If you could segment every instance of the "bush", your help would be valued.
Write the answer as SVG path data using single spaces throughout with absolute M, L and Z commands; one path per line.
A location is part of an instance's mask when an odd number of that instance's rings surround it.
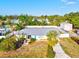
M 72 41 L 73 39 L 78 45 L 79 43 L 79 37 L 71 37 Z
M 0 51 L 4 51 L 15 50 L 16 48 L 16 43 L 15 45 L 16 41 L 14 37 L 11 37 L 11 38 L 3 40 L 0 44 Z
M 36 39 L 35 38 L 31 38 L 30 42 L 28 43 L 32 43 L 36 41 Z
M 20 37 L 16 43 L 16 48 L 20 48 L 23 44 L 25 39 L 22 35 L 21 39 Z
M 0 38 L 0 42 L 1 42 L 5 39 L 3 37 L 1 40 Z
M 71 37 L 71 39 L 77 41 L 75 40 L 79 40 L 79 37 Z
M 24 28 L 25 27 L 20 24 L 16 24 L 16 30 L 20 30 Z
M 53 47 L 49 45 L 48 46 L 48 50 L 47 57 L 50 58 L 54 58 L 55 56 L 55 52 L 53 51 Z
M 19 48 L 23 45 L 24 41 L 25 39 L 26 41 L 25 35 L 19 35 L 21 36 L 17 37 L 18 41 L 16 43 L 16 48 Z

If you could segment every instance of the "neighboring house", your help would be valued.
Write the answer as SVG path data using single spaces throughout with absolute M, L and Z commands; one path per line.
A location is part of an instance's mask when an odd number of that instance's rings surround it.
M 4 25 L 0 27 L 0 30 L 4 30 L 2 31 L 4 35 L 9 32 L 11 32 L 11 29 L 9 25 Z
M 38 18 L 33 18 L 32 21 L 35 21 L 42 22 L 42 20 Z
M 19 23 L 19 19 L 12 19 L 11 22 L 13 24 L 18 24 Z
M 0 35 L 1 37 L 4 33 L 5 29 L 0 29 Z
M 69 24 L 66 20 L 66 22 L 64 22 L 60 24 L 60 28 L 66 31 L 71 31 L 73 28 L 73 26 L 70 22 Z
M 32 21 L 36 21 L 41 22 L 45 21 L 47 24 L 50 24 L 49 20 L 47 18 L 45 19 L 35 18 L 34 17 Z
M 5 30 L 4 33 L 12 32 L 11 31 L 10 25 L 4 25 L 0 27 L 0 28 Z
M 45 21 L 47 24 L 50 24 L 49 20 L 46 18 Z
M 11 30 L 10 25 L 5 25 L 4 27 L 6 32 L 10 32 Z
M 5 38 L 4 33 L 5 29 L 0 29 L 0 39 Z

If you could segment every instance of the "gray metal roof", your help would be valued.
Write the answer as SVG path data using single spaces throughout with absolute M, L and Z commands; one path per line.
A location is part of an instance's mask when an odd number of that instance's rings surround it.
M 26 28 L 22 30 L 18 33 L 22 33 L 28 35 L 39 35 L 37 36 L 47 35 L 48 32 L 53 31 L 57 31 L 58 34 L 59 32 L 57 28 Z

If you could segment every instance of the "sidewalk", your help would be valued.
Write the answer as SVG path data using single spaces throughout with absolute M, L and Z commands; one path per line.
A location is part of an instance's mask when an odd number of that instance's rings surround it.
M 64 52 L 59 43 L 57 43 L 53 48 L 56 54 L 55 53 L 55 58 L 72 58 L 70 57 Z

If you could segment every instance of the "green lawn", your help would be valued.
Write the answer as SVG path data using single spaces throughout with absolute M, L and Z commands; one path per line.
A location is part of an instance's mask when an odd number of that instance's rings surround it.
M 60 42 L 59 42 L 63 49 L 70 57 L 75 58 L 79 58 L 79 46 L 75 41 L 70 38 L 63 38 L 65 39 L 61 39 Z

